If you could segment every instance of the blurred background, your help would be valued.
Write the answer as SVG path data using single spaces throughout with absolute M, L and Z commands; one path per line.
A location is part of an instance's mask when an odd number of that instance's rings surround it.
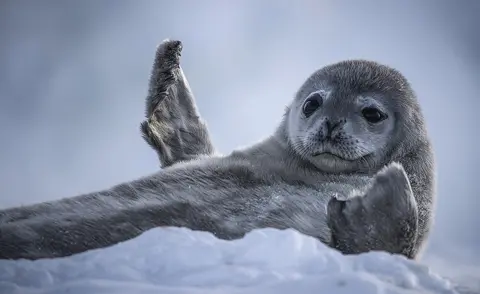
M 144 99 L 156 45 L 165 38 L 180 39 L 184 44 L 182 65 L 194 92 L 201 112 L 208 123 L 216 147 L 223 153 L 259 140 L 273 131 L 296 90 L 313 71 L 324 65 L 349 58 L 371 59 L 396 67 L 410 80 L 420 99 L 435 148 L 438 167 L 438 199 L 435 226 L 422 261 L 433 267 L 435 271 L 480 288 L 479 178 L 476 166 L 480 165 L 478 119 L 480 84 L 480 1 L 407 0 L 323 1 L 219 1 L 134 1 L 112 0 L 54 1 L 2 0 L 0 6 L 0 208 L 51 200 L 107 188 L 115 184 L 151 173 L 159 169 L 156 155 L 140 137 L 139 124 L 144 114 Z

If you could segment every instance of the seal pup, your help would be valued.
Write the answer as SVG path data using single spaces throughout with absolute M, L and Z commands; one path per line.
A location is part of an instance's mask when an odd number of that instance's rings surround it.
M 152 175 L 102 191 L 60 200 L 0 211 L 0 258 L 35 258 L 64 256 L 95 248 L 105 247 L 136 236 L 149 229 L 158 226 L 178 226 L 213 232 L 218 238 L 235 239 L 256 228 L 291 228 L 312 236 L 346 253 L 356 253 L 371 250 L 383 250 L 412 258 L 416 256 L 427 235 L 431 221 L 434 195 L 433 158 L 422 115 L 414 94 L 405 78 L 396 70 L 371 61 L 356 60 L 340 62 L 323 68 L 316 72 L 302 85 L 275 133 L 259 143 L 226 156 L 217 155 L 178 163 Z

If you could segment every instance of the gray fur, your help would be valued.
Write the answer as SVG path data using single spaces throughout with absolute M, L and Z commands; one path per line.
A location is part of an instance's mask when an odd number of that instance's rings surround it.
M 427 237 L 431 222 L 434 196 L 434 171 L 433 158 L 422 115 L 414 94 L 404 77 L 395 70 L 373 62 L 356 60 L 341 62 L 324 68 L 313 74 L 300 89 L 275 133 L 261 142 L 243 150 L 237 150 L 226 156 L 194 157 L 205 152 L 193 153 L 194 160 L 179 162 L 155 174 L 99 192 L 56 201 L 0 211 L 0 258 L 36 258 L 64 256 L 109 245 L 132 238 L 151 228 L 158 226 L 182 226 L 197 230 L 210 231 L 220 238 L 235 239 L 256 228 L 293 228 L 305 234 L 313 236 L 345 253 L 357 253 L 372 250 L 383 250 L 415 257 Z M 362 130 L 348 123 L 353 119 L 350 112 L 355 111 L 358 103 L 375 100 L 391 114 L 384 128 L 366 128 Z M 317 118 L 308 123 L 300 120 L 299 111 L 302 102 L 314 91 L 323 91 L 331 95 L 325 102 Z M 322 117 L 344 119 L 348 120 L 328 136 L 321 135 L 317 145 L 313 144 L 312 129 L 323 130 Z M 375 132 L 375 144 L 369 144 L 367 130 Z M 180 152 L 170 162 L 183 158 Z M 364 139 L 355 147 L 358 138 Z

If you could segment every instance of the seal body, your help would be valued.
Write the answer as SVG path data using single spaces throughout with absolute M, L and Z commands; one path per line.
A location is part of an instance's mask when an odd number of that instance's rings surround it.
M 272 227 L 281 229 L 292 228 L 309 235 L 314 236 L 326 243 L 331 242 L 331 235 L 326 222 L 326 204 L 332 196 L 345 195 L 353 189 L 359 189 L 368 183 L 369 177 L 354 177 L 318 174 L 313 170 L 302 169 L 299 173 L 284 167 L 290 160 L 288 153 L 280 152 L 281 148 L 273 137 L 259 144 L 224 157 L 214 157 L 178 163 L 153 175 L 127 183 L 121 184 L 105 191 L 25 207 L 8 209 L 0 212 L 0 258 L 28 258 L 32 259 L 63 256 L 110 245 L 136 236 L 144 231 L 157 226 L 178 226 L 211 232 L 222 239 L 235 239 L 256 228 Z M 278 148 L 277 154 L 272 154 L 272 148 Z
M 415 258 L 428 236 L 434 204 L 434 171 L 433 156 L 420 109 L 413 91 L 406 80 L 398 71 L 371 61 L 355 60 L 340 62 L 323 68 L 311 75 L 300 88 L 275 133 L 259 143 L 245 149 L 237 150 L 226 156 L 214 155 L 208 132 L 196 113 L 178 103 L 171 115 L 157 116 L 143 125 L 142 130 L 170 129 L 177 139 L 162 136 L 162 132 L 144 132 L 147 142 L 152 139 L 164 144 L 150 144 L 158 153 L 164 169 L 155 174 L 102 191 L 56 201 L 0 211 L 0 258 L 35 258 L 64 256 L 95 248 L 105 247 L 133 237 L 155 226 L 179 226 L 211 232 L 222 239 L 235 239 L 256 228 L 291 228 L 315 237 L 345 253 L 357 253 L 373 250 L 382 250 Z M 174 82 L 166 96 L 193 98 L 186 92 L 181 92 Z M 204 134 L 191 141 L 192 147 L 185 138 L 194 138 L 185 129 L 195 130 L 200 125 Z M 159 120 L 166 118 L 164 128 Z

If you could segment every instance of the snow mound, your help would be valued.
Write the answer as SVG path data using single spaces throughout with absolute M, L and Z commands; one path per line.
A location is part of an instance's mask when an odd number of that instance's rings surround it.
M 313 238 L 301 234 L 293 230 L 262 229 L 253 231 L 241 239 L 233 241 L 220 240 L 210 233 L 195 231 L 183 228 L 157 228 L 148 231 L 134 239 L 107 248 L 94 250 L 64 258 L 36 260 L 0 261 L 0 294 L 59 294 L 110 293 L 121 294 L 160 293 L 164 294 L 207 293 L 279 293 L 359 293 L 456 293 L 451 284 L 425 267 L 403 257 L 380 252 L 372 252 L 355 256 L 346 256 L 330 248 Z

